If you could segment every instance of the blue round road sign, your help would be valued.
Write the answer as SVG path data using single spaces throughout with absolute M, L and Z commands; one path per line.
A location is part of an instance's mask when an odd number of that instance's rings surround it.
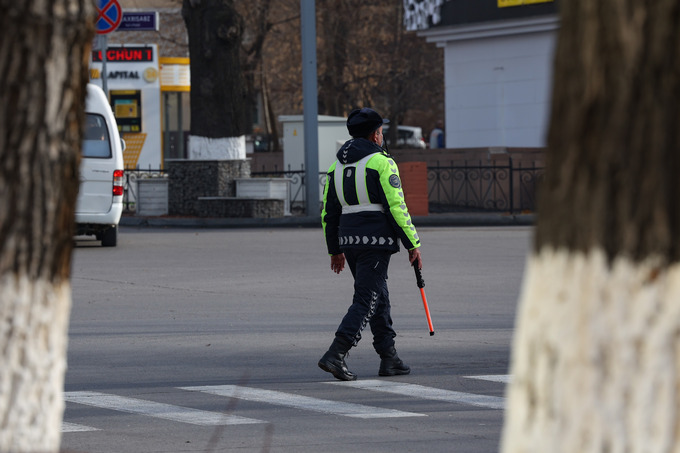
M 121 22 L 123 15 L 122 9 L 117 0 L 97 0 L 98 16 L 96 22 L 96 30 L 98 34 L 106 34 L 116 30 Z

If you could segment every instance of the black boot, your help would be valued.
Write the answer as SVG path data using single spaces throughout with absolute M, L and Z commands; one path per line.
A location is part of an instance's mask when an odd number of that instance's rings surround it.
M 331 345 L 329 349 L 318 362 L 318 366 L 323 370 L 332 374 L 337 379 L 347 381 L 352 381 L 357 379 L 357 375 L 348 370 L 344 359 L 351 347 L 340 341 L 336 338 Z
M 406 375 L 410 373 L 410 367 L 403 363 L 403 362 L 398 356 L 395 348 L 392 346 L 387 350 L 381 353 L 380 352 L 381 362 L 378 375 L 381 376 L 385 376 Z

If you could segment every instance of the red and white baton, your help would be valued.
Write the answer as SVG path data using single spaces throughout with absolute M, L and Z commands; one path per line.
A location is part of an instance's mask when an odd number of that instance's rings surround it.
M 427 301 L 424 289 L 425 284 L 420 270 L 417 265 L 417 261 L 414 261 L 413 265 L 415 272 L 417 282 L 417 286 L 419 287 L 427 319 L 430 335 L 430 336 L 434 336 L 434 331 L 432 322 Z

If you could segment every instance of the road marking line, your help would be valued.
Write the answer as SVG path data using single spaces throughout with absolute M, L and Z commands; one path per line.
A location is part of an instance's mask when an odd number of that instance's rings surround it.
M 464 378 L 473 379 L 483 380 L 508 384 L 511 380 L 511 375 L 481 375 L 477 376 L 463 376 Z
M 181 387 L 182 390 L 197 391 L 210 394 L 289 407 L 305 410 L 356 418 L 390 418 L 403 417 L 426 416 L 422 414 L 368 406 L 357 404 L 315 398 L 282 392 L 231 385 Z
M 71 423 L 66 422 L 62 422 L 62 426 L 61 431 L 62 433 L 79 432 L 98 431 L 99 429 L 92 427 Z
M 371 380 L 360 380 L 362 381 L 340 382 L 326 382 L 330 384 L 348 386 L 367 390 L 376 391 L 432 400 L 451 402 L 494 409 L 504 409 L 505 399 L 500 397 L 482 395 L 438 389 L 414 384 L 404 384 L 391 381 Z
M 215 426 L 244 424 L 267 423 L 265 421 L 219 413 L 193 409 L 161 403 L 95 392 L 65 392 L 65 400 L 69 402 L 129 413 L 145 415 L 168 420 L 204 426 Z

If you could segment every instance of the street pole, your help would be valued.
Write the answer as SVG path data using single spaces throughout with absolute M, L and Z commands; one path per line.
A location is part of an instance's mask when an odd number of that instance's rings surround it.
M 107 71 L 106 63 L 107 61 L 107 56 L 106 56 L 108 45 L 108 37 L 105 33 L 104 35 L 99 35 L 102 60 L 102 70 L 101 74 L 102 84 L 102 88 L 108 99 Z
M 312 218 L 320 218 L 319 199 L 319 190 L 318 125 L 317 80 L 315 0 L 301 0 L 301 27 L 302 61 L 303 103 L 304 138 L 305 166 L 305 174 L 306 216 Z

